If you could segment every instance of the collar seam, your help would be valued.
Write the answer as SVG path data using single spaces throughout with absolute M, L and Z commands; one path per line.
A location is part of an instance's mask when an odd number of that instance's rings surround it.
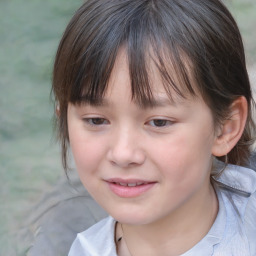
M 250 197 L 252 193 L 245 190 L 237 187 L 233 185 L 226 184 L 226 183 L 220 180 L 213 177 L 214 181 L 215 181 L 217 186 L 220 188 L 231 191 L 244 197 Z

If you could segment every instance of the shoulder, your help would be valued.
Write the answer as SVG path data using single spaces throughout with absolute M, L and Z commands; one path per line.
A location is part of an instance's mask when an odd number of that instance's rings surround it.
M 228 188 L 236 194 L 238 194 L 242 195 L 246 197 L 250 197 L 250 195 L 254 194 L 256 190 L 256 171 L 255 171 L 251 169 L 239 166 L 233 165 L 227 165 L 227 166 L 224 171 L 219 178 L 215 179 L 222 184 L 227 188 Z
M 254 254 L 252 255 L 256 255 L 256 193 L 254 192 L 255 193 L 251 196 L 246 208 L 244 220 L 246 233 L 248 238 L 251 250 Z
M 85 231 L 78 234 L 70 249 L 69 256 L 74 256 L 103 255 L 116 256 L 116 248 L 114 240 L 115 227 L 116 221 L 111 217 L 107 217 L 94 225 Z
M 234 225 L 236 225 L 236 235 L 232 237 L 241 237 L 241 241 L 246 241 L 246 247 L 248 247 L 251 255 L 256 255 L 256 171 L 246 168 L 232 165 L 228 165 L 223 174 L 217 179 L 218 189 L 223 199 L 226 211 L 226 214 L 229 219 L 229 223 L 232 223 L 233 229 L 234 231 Z
M 236 207 L 239 214 L 242 219 L 246 220 L 252 214 L 254 214 L 254 220 L 256 223 L 256 203 L 255 205 L 256 197 L 256 171 L 243 167 L 232 165 L 228 165 L 223 173 L 220 177 L 216 179 L 217 183 L 218 190 L 220 190 L 222 195 L 224 198 L 226 203 L 230 202 L 229 203 Z M 256 225 L 255 230 L 256 232 Z

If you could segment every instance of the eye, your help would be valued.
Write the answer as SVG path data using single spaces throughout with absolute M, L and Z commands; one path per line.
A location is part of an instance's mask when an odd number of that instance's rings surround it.
M 96 117 L 94 118 L 83 118 L 84 121 L 88 124 L 94 126 L 98 126 L 102 125 L 109 124 L 108 120 L 104 119 L 105 118 Z
M 171 125 L 173 122 L 169 120 L 163 119 L 154 119 L 152 120 L 151 120 L 147 123 L 151 126 L 156 127 L 165 127 Z

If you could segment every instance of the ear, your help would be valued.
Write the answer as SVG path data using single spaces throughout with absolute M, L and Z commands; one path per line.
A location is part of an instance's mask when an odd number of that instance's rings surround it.
M 246 98 L 243 96 L 241 96 L 232 103 L 230 107 L 230 114 L 228 119 L 224 121 L 224 122 L 219 129 L 218 134 L 216 134 L 216 136 L 212 150 L 212 154 L 219 157 L 222 156 L 227 155 L 237 143 L 242 135 L 243 133 L 247 118 L 248 108 L 248 104 Z
M 58 101 L 55 106 L 55 113 L 58 118 L 60 115 L 60 106 Z

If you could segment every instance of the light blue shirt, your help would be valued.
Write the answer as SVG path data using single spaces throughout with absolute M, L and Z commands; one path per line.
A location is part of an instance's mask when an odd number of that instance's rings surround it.
M 180 256 L 256 256 L 256 172 L 250 169 L 232 165 L 228 165 L 225 169 L 224 173 L 217 179 L 217 186 L 215 186 L 219 204 L 219 212 L 213 225 L 207 235 L 198 243 L 192 248 Z M 117 256 L 114 238 L 115 234 L 115 221 L 111 216 L 99 222 L 87 230 L 78 234 L 70 249 L 69 256 Z

